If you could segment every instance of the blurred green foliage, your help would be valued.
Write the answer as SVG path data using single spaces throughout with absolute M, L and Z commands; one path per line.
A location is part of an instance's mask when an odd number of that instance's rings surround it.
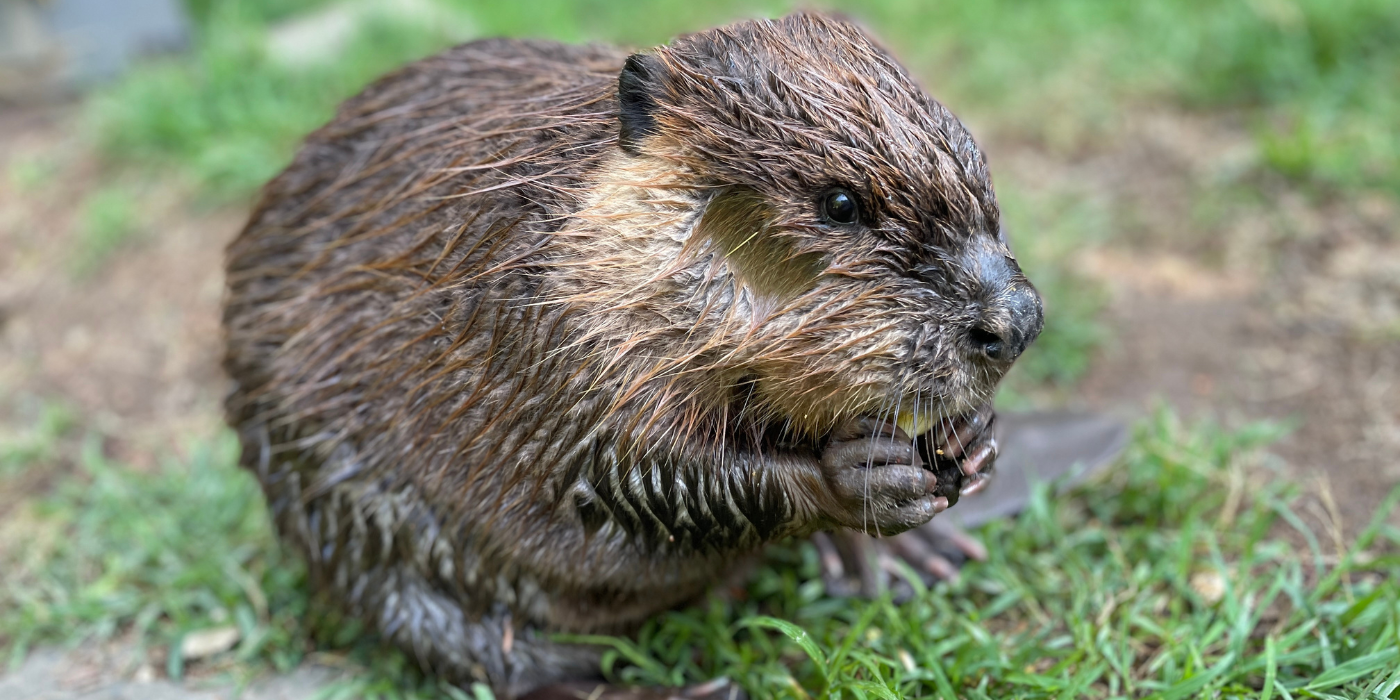
M 124 243 L 138 232 L 138 207 L 130 190 L 123 185 L 106 185 L 88 194 L 80 204 L 79 215 L 78 242 L 74 247 L 71 268 L 74 275 L 78 277 L 89 275 L 98 269 L 102 263 Z
M 1195 61 L 1198 82 L 1186 85 L 1186 94 L 1209 104 L 1230 105 L 1252 115 L 1266 163 L 1283 174 L 1343 187 L 1382 186 L 1400 193 L 1400 89 L 1400 4 L 1389 0 L 1253 0 L 1247 3 L 1225 3 L 1202 21 L 1202 48 Z
M 1400 188 L 1400 67 L 1400 4 L 1389 0 L 990 0 L 978 2 L 896 0 L 838 2 L 828 4 L 869 23 L 939 95 L 954 106 L 1052 141 L 1091 138 L 1107 119 L 1137 104 L 1164 101 L 1191 107 L 1228 106 L 1256 126 L 1264 164 L 1287 176 L 1331 186 Z M 327 63 L 300 67 L 280 64 L 266 52 L 268 24 L 327 7 L 325 0 L 187 0 L 202 34 L 197 55 L 136 74 L 94 107 L 98 130 L 113 156 L 166 157 L 192 167 L 197 177 L 228 194 L 247 193 L 288 158 L 298 136 L 327 119 L 334 105 L 381 72 L 470 36 L 504 35 L 549 37 L 569 41 L 602 40 L 642 46 L 742 16 L 782 14 L 795 3 L 659 0 L 514 3 L 425 0 L 413 3 L 349 2 L 367 9 L 356 36 Z M 426 8 L 439 8 L 454 20 L 421 21 Z
M 279 21 L 313 10 L 328 4 L 327 0 L 184 0 L 184 6 L 200 32 L 219 31 L 218 25 L 227 20 L 230 12 L 235 12 L 245 19 L 261 24 Z
M 0 478 L 21 474 L 35 464 L 51 463 L 57 459 L 59 441 L 73 428 L 74 416 L 69 409 L 58 403 L 40 401 L 30 398 L 24 401 L 17 401 L 11 417 L 0 426 Z
M 191 176 L 207 195 L 244 198 L 285 166 L 301 137 L 330 119 L 337 104 L 383 72 L 462 37 L 433 17 L 394 18 L 377 12 L 366 13 L 345 46 L 334 47 L 334 54 L 296 65 L 270 55 L 264 12 L 255 11 L 261 4 L 219 3 L 205 8 L 209 15 L 192 56 L 147 66 L 91 101 L 89 111 L 101 148 L 111 159 L 156 167 L 172 166 Z
M 1081 252 L 1110 238 L 1112 219 L 1103 206 L 1082 197 L 1032 195 L 1004 180 L 999 185 L 1003 222 L 1025 274 L 1038 287 L 1045 304 L 1045 326 L 1040 336 L 1013 367 L 1000 388 L 998 404 L 1013 408 L 1034 403 L 1034 395 L 1042 388 L 1062 389 L 1070 386 L 1088 370 L 1093 353 L 1105 336 L 1105 330 L 1096 318 L 1105 300 L 1103 292 L 1091 281 L 1074 272 L 1069 263 Z
M 19 191 L 23 193 L 31 193 L 39 190 L 51 182 L 58 171 L 57 165 L 50 160 L 35 157 L 21 158 L 12 159 L 8 168 L 8 178 L 10 182 Z

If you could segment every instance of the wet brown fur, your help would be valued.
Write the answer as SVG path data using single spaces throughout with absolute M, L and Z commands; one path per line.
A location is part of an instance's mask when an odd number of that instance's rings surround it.
M 696 597 L 738 558 L 772 539 L 864 523 L 829 488 L 817 459 L 826 435 L 845 419 L 900 410 L 947 415 L 984 401 L 1006 367 L 978 359 L 959 338 L 970 324 L 1009 324 L 977 268 L 985 259 L 1009 259 L 984 159 L 965 129 L 857 27 L 820 15 L 805 14 L 691 34 L 648 54 L 638 75 L 651 109 L 620 149 L 618 84 L 627 54 L 608 48 L 493 39 L 462 45 L 388 75 L 345 104 L 267 188 L 247 227 L 228 250 L 227 369 L 237 384 L 227 406 L 243 442 L 243 461 L 263 483 L 282 534 L 306 555 L 314 583 L 437 672 L 459 681 L 485 680 L 505 697 L 552 680 L 597 673 L 594 651 L 545 640 L 546 631 L 626 632 L 651 615 Z M 847 187 L 861 199 L 866 226 L 832 227 L 815 214 L 818 196 L 833 185 Z

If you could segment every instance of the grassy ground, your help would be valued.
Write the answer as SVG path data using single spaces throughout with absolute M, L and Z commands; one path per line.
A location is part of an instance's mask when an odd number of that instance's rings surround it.
M 1323 551 L 1301 552 L 1265 536 L 1277 518 L 1295 522 L 1285 485 L 1248 483 L 1241 463 L 1270 431 L 1266 426 L 1231 434 L 1183 427 L 1163 412 L 1140 430 L 1123 467 L 1106 482 L 1063 502 L 1040 496 L 1021 518 L 983 530 L 992 560 L 966 568 L 960 582 L 935 588 L 906 603 L 857 603 L 823 597 L 811 551 L 788 551 L 790 565 L 765 569 L 751 587 L 749 601 L 671 615 L 648 628 L 636 643 L 614 642 L 619 657 L 636 664 L 620 674 L 627 679 L 663 684 L 728 672 L 761 697 L 1219 697 L 1395 697 L 1400 684 L 1400 594 L 1396 556 L 1358 564 L 1357 557 L 1383 530 L 1393 543 L 1396 532 L 1375 522 L 1341 561 L 1328 565 Z
M 825 597 L 808 548 L 777 548 L 743 595 L 665 616 L 635 640 L 599 640 L 614 649 L 609 671 L 619 680 L 671 684 L 729 674 L 758 697 L 1400 697 L 1400 532 L 1379 517 L 1339 550 L 1330 533 L 1310 531 L 1295 509 L 1300 489 L 1281 479 L 1261 448 L 1277 433 L 1266 425 L 1228 433 L 1208 424 L 1184 426 L 1165 410 L 1139 427 L 1132 449 L 1108 480 L 1060 501 L 1041 497 L 1023 517 L 982 530 L 993 559 L 903 604 Z M 874 27 L 935 92 L 977 126 L 1034 143 L 1047 153 L 1075 153 L 1143 104 L 1201 111 L 1246 125 L 1260 155 L 1233 176 L 1232 192 L 1279 179 L 1318 199 L 1365 191 L 1400 192 L 1400 4 L 1383 0 L 1253 0 L 1249 2 L 1068 0 L 928 3 L 890 0 L 845 8 Z M 329 692 L 346 697 L 456 697 L 462 692 L 418 678 L 401 656 L 376 650 L 352 625 L 323 618 L 305 592 L 300 565 L 276 547 L 254 481 L 236 469 L 228 436 L 199 441 L 155 469 L 126 465 L 103 446 L 112 437 L 55 403 L 0 400 L 19 428 L 0 436 L 0 492 L 22 482 L 45 495 L 0 510 L 0 648 L 17 660 L 35 643 L 122 639 L 166 674 L 248 674 L 294 666 L 311 654 L 365 669 Z M 337 102 L 392 66 L 471 36 L 505 33 L 647 45 L 742 14 L 779 14 L 787 3 L 590 2 L 537 4 L 422 0 L 390 15 L 390 3 L 361 2 L 351 34 L 299 51 L 269 24 L 326 10 L 326 1 L 191 1 L 201 32 L 194 55 L 143 69 L 89 101 L 84 123 L 110 174 L 183 178 L 204 205 L 244 201 L 288 160 L 300 135 L 326 121 Z M 1111 236 L 1116 213 L 1091 197 L 1047 191 L 1032 181 L 1001 179 L 997 185 L 1018 251 L 1049 301 L 1048 331 L 1020 364 L 1003 399 L 1026 404 L 1071 391 L 1105 334 L 1096 320 L 1101 294 L 1069 264 L 1075 251 Z M 72 273 L 90 276 L 132 239 L 142 212 L 122 177 L 80 205 Z M 237 642 L 230 652 L 187 664 L 180 640 L 206 630 L 237 629 Z M 43 188 L 44 168 L 32 162 L 10 177 Z M 1377 515 L 1396 508 L 1397 490 Z
M 992 558 L 966 567 L 960 581 L 924 590 L 908 602 L 850 600 L 825 596 L 810 545 L 776 547 L 743 594 L 665 616 L 646 627 L 638 639 L 576 638 L 611 647 L 606 668 L 619 681 L 671 685 L 728 675 L 758 697 L 1289 697 L 1400 698 L 1400 532 L 1377 517 L 1347 550 L 1334 551 L 1326 534 L 1308 531 L 1291 506 L 1297 489 L 1272 476 L 1257 450 L 1277 432 L 1266 424 L 1235 432 L 1181 424 L 1166 410 L 1140 427 L 1128 454 L 1107 479 L 1060 500 L 1041 492 L 1025 515 L 981 530 Z M 318 616 L 305 591 L 301 566 L 277 547 L 254 480 L 237 468 L 232 437 L 193 447 L 190 459 L 148 473 L 113 463 L 102 455 L 100 435 L 88 434 L 74 456 L 79 470 L 5 522 L 0 537 L 25 539 L 0 565 L 7 573 L 0 594 L 0 631 L 13 659 L 39 641 L 125 639 L 172 678 L 186 672 L 180 643 L 187 634 L 231 627 L 239 640 L 228 653 L 201 662 L 200 673 L 246 677 L 263 669 L 287 670 L 312 652 L 366 669 L 328 691 L 349 697 L 448 698 L 456 691 L 419 678 L 399 654 L 376 649 L 355 627 Z M 39 411 L 29 434 L 7 438 L 0 452 L 10 479 L 43 460 L 71 427 L 56 408 Z M 1279 522 L 1300 529 L 1307 550 L 1271 536 Z M 1400 501 L 1398 487 L 1382 505 L 1382 513 Z

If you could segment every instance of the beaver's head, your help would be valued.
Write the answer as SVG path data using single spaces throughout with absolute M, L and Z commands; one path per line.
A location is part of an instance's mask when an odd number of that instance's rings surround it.
M 999 212 L 984 157 L 966 129 L 947 109 L 924 93 L 888 53 L 854 25 L 812 13 L 777 20 L 745 22 L 681 38 L 673 44 L 629 58 L 620 76 L 620 150 L 606 165 L 584 214 L 583 272 L 602 280 L 578 293 L 594 308 L 591 333 L 607 335 L 639 361 L 639 377 L 706 376 L 748 388 L 749 412 L 816 435 L 860 415 L 893 419 L 910 434 L 925 432 L 936 416 L 961 412 L 989 398 L 1002 375 L 1042 329 L 1042 302 L 1019 268 L 999 225 Z

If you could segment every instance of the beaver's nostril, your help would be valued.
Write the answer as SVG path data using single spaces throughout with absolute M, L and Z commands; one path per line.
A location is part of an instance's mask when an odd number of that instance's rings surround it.
M 983 327 L 972 327 L 968 333 L 968 337 L 976 348 L 992 360 L 1001 360 L 1007 355 L 1007 344 L 1002 337 Z

